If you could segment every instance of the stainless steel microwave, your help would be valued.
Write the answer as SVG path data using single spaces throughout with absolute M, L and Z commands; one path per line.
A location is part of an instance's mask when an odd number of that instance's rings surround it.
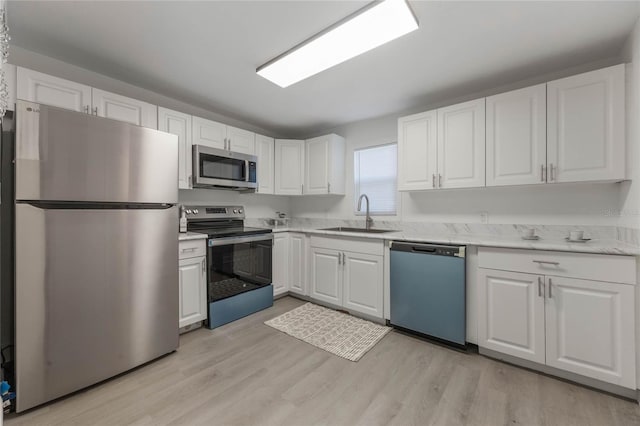
M 193 187 L 202 187 L 242 190 L 255 190 L 257 187 L 257 157 L 255 156 L 199 145 L 193 145 L 193 176 L 194 174 Z

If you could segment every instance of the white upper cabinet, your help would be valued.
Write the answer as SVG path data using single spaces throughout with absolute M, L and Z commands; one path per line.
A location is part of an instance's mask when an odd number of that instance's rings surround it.
M 91 94 L 91 87 L 60 78 L 41 73 L 20 67 L 17 67 L 17 88 L 16 95 L 18 99 L 44 104 L 76 111 L 90 113 L 92 103 Z
M 534 86 L 497 95 L 486 98 L 486 186 L 492 186 L 535 184 L 541 184 L 546 182 L 546 84 Z
M 438 125 L 438 147 L 437 151 L 438 163 L 438 175 L 437 182 L 438 188 L 460 188 L 481 187 L 485 186 L 485 98 L 480 99 L 443 108 L 437 109 Z
M 192 120 L 193 128 L 192 135 L 192 144 L 197 145 L 204 145 L 212 148 L 227 149 L 226 138 L 226 125 L 210 120 L 194 116 Z
M 625 89 L 624 64 L 565 78 L 548 83 L 547 88 L 547 136 L 548 182 L 571 182 L 601 180 L 621 180 L 625 178 Z
M 437 170 L 437 111 L 430 111 L 401 118 L 398 121 L 398 189 L 402 191 L 434 189 Z
M 162 131 L 177 135 L 179 142 L 179 164 L 178 185 L 179 189 L 190 189 L 192 186 L 192 153 L 191 145 L 192 118 L 190 115 L 160 107 L 158 109 L 158 129 Z
M 213 148 L 228 150 L 253 155 L 255 155 L 255 133 L 210 120 L 193 116 L 193 144 L 207 146 Z
M 256 192 L 262 194 L 274 194 L 274 190 L 275 144 L 274 139 L 262 135 L 256 134 L 255 141 L 256 155 L 258 159 L 257 171 L 258 177 L 258 187 Z
M 282 195 L 300 195 L 303 193 L 304 179 L 305 140 L 291 140 L 275 139 L 275 194 Z
M 92 91 L 92 102 L 93 108 L 92 113 L 95 115 L 149 128 L 157 129 L 157 106 L 124 96 L 93 88 Z
M 255 147 L 255 133 L 231 126 L 227 126 L 227 136 L 228 144 L 227 149 L 233 151 L 251 155 L 255 155 L 256 152 Z
M 307 140 L 305 150 L 305 171 L 304 194 L 337 194 L 344 195 L 345 191 L 345 140 L 340 136 L 334 134 L 330 134 Z

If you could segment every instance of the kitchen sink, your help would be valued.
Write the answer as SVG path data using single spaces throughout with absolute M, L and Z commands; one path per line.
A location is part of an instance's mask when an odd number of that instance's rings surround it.
M 332 231 L 343 232 L 366 233 L 380 233 L 397 232 L 396 230 L 378 229 L 369 229 L 361 228 L 341 227 L 335 227 L 331 228 L 325 228 L 320 230 Z

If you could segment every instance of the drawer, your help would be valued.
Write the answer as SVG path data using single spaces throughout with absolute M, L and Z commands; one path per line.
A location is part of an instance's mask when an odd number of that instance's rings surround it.
M 383 256 L 384 250 L 384 244 L 382 240 L 352 238 L 316 236 L 312 235 L 310 239 L 310 246 L 314 247 L 340 251 L 368 254 Z
M 478 266 L 484 268 L 529 273 L 543 275 L 576 278 L 599 281 L 636 284 L 636 262 L 635 257 L 627 256 L 548 251 L 494 248 L 479 247 L 478 252 Z
M 206 256 L 206 239 L 198 239 L 196 240 L 187 240 L 179 241 L 179 259 L 183 259 L 195 257 Z

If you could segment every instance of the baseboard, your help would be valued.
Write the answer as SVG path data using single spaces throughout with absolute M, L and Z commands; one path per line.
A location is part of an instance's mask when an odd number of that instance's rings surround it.
M 545 365 L 522 359 L 485 348 L 479 347 L 478 352 L 482 355 L 517 366 L 521 367 L 563 380 L 568 381 L 593 389 L 635 401 L 640 401 L 640 392 L 635 389 L 631 389 L 598 380 Z

